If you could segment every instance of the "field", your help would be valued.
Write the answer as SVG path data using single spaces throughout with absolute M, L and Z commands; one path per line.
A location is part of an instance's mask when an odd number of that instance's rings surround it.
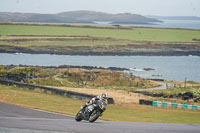
M 194 38 L 200 38 L 200 30 L 191 30 L 169 29 L 149 28 L 141 28 L 121 29 L 117 29 L 87 28 L 71 27 L 51 26 L 42 26 L 22 25 L 0 25 L 0 35 L 4 36 L 9 35 L 61 35 L 66 35 L 83 36 L 87 36 L 98 37 L 107 38 L 124 39 L 138 41 L 149 41 L 170 42 L 192 42 Z
M 172 123 L 179 123 L 196 124 L 200 124 L 200 118 L 199 111 L 193 111 L 178 109 L 160 108 L 156 108 L 149 106 L 145 106 L 134 104 L 117 104 L 113 105 L 108 105 L 108 107 L 106 111 L 101 118 L 101 119 L 105 120 L 120 121 L 124 121 L 147 122 L 151 122 Z M 82 105 L 87 101 L 83 101 L 74 99 L 67 98 L 67 97 L 44 93 L 39 90 L 31 90 L 19 88 L 12 86 L 8 86 L 0 85 L 0 101 L 12 104 L 14 104 L 26 107 L 39 109 L 68 114 L 75 115 L 79 109 L 81 105 Z
M 189 55 L 198 54 L 200 49 L 199 40 L 200 36 L 200 30 L 175 29 L 155 28 L 134 27 L 126 26 L 122 27 L 118 26 L 106 26 L 84 25 L 80 25 L 44 24 L 28 24 L 30 23 L 23 24 L 17 23 L 19 24 L 0 24 L 0 51 L 5 52 L 9 52 L 16 53 L 14 52 L 35 53 L 74 54 L 85 55 L 106 55 L 149 55 Z

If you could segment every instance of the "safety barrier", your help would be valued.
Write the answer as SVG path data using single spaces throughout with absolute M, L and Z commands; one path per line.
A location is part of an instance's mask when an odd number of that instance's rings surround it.
M 168 107 L 175 108 L 186 109 L 195 110 L 199 110 L 200 112 L 200 106 L 194 105 L 183 104 L 173 103 L 167 102 L 153 101 L 141 99 L 139 100 L 139 104 L 148 105 L 152 105 L 154 107 Z M 151 103 L 153 104 L 150 104 Z
M 62 90 L 50 87 L 48 87 L 37 85 L 25 83 L 17 82 L 16 81 L 1 79 L 0 77 L 0 83 L 6 85 L 14 85 L 21 88 L 36 89 L 40 89 L 45 91 L 49 91 L 56 94 L 63 95 L 68 97 L 80 99 L 81 100 L 86 99 L 90 99 L 96 96 L 94 95 L 92 95 L 81 93 L 70 91 Z M 108 104 L 114 104 L 114 99 L 112 98 L 108 98 Z
M 150 106 L 154 103 L 152 101 L 148 100 L 140 99 L 139 102 L 139 104 L 147 105 L 151 105 Z

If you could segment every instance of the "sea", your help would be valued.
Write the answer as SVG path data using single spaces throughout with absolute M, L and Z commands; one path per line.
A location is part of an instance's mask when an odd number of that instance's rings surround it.
M 180 20 L 164 19 L 158 19 L 162 21 L 163 22 L 161 22 L 150 24 L 125 24 L 123 25 L 134 26 L 149 27 L 154 27 L 169 28 L 178 28 L 191 29 L 195 29 L 200 30 L 200 19 L 198 20 Z M 99 22 L 95 21 L 94 23 L 96 24 L 103 25 L 112 25 L 112 23 L 110 22 Z
M 136 26 L 140 26 L 155 27 L 170 28 L 177 28 L 192 29 L 196 29 L 200 30 L 200 20 L 176 20 L 160 19 L 160 20 L 164 22 L 160 23 L 156 23 L 153 25 L 134 25 Z
M 105 67 L 103 68 L 113 67 L 126 68 L 130 70 L 125 72 L 138 76 L 145 78 L 158 79 L 170 80 L 181 81 L 193 81 L 200 82 L 200 56 L 79 56 L 61 55 L 39 54 L 26 54 L 18 53 L 12 54 L 4 53 L 0 53 L 0 65 L 22 65 L 45 66 L 58 66 L 63 65 L 82 66 Z M 149 71 L 144 70 L 145 68 L 149 68 L 154 69 Z

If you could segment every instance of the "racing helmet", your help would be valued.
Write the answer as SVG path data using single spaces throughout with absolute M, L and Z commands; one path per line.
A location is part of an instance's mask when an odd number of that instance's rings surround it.
M 103 99 L 107 99 L 108 97 L 107 93 L 103 92 L 101 96 L 102 98 Z

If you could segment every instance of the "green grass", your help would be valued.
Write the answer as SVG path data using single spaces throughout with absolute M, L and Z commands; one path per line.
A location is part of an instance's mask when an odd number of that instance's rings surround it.
M 200 124 L 200 122 L 199 118 L 200 118 L 199 114 L 200 112 L 194 111 L 194 112 L 186 110 L 178 109 L 161 108 L 149 106 L 135 105 L 110 105 L 108 108 L 108 109 L 103 118 L 109 118 L 109 120 L 118 121 L 130 121 L 149 122 L 168 123 L 193 123 Z
M 31 90 L 19 88 L 12 86 L 8 86 L 0 85 L 0 101 L 3 102 L 14 104 L 31 108 L 37 108 L 50 111 L 63 113 L 68 114 L 75 115 L 79 109 L 81 105 L 85 103 L 85 101 L 72 99 L 66 97 L 53 94 L 49 94 L 42 92 L 39 90 Z
M 192 86 L 194 87 L 191 86 L 189 87 L 185 87 L 187 88 L 183 87 L 169 88 L 165 90 L 154 90 L 151 92 L 156 93 L 162 93 L 166 95 L 174 95 L 174 94 L 178 95 L 180 93 L 190 92 L 194 94 L 196 96 L 200 97 L 200 86 Z
M 170 29 L 149 28 L 133 28 L 132 30 L 120 29 L 104 29 L 86 28 L 68 27 L 48 26 L 41 26 L 21 25 L 0 25 L 0 35 L 4 35 L 3 36 L 12 34 L 13 35 L 87 35 L 95 37 L 109 37 L 119 39 L 125 39 L 137 41 L 151 41 L 172 42 L 191 42 L 193 38 L 200 38 L 200 31 L 198 30 L 190 30 Z
M 125 121 L 146 122 L 150 122 L 173 123 L 179 123 L 196 124 L 200 124 L 200 112 L 198 111 L 194 111 L 178 109 L 159 108 L 155 108 L 150 106 L 146 106 L 131 104 L 126 104 L 120 105 L 116 104 L 114 105 L 108 105 L 108 107 L 106 111 L 101 119 L 107 120 L 118 121 Z M 56 112 L 67 114 L 75 115 L 79 109 L 81 105 L 82 105 L 87 101 L 73 99 L 62 96 L 42 92 L 39 90 L 31 90 L 19 88 L 12 86 L 10 86 L 0 85 L 0 101 L 3 102 L 14 104 L 31 108 L 35 108 Z

